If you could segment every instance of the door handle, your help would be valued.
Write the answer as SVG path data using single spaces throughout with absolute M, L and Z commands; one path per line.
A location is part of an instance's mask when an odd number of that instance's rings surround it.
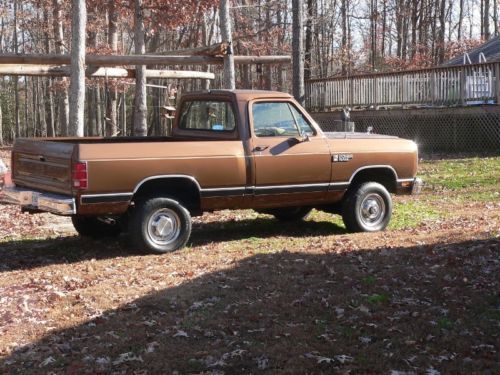
M 266 145 L 259 145 L 261 146 L 257 146 L 252 150 L 255 152 L 260 152 L 265 150 L 270 147 Z

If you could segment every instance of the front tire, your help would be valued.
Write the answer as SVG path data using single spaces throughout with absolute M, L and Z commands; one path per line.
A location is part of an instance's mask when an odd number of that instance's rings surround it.
M 157 198 L 159 197 L 137 202 L 135 209 L 131 216 L 129 228 L 129 231 L 133 245 L 144 251 L 158 254 L 162 254 L 180 249 L 186 245 L 191 233 L 191 217 L 189 211 L 176 200 L 169 198 Z
M 392 215 L 392 200 L 390 194 L 384 186 L 375 182 L 368 182 L 360 185 L 348 192 L 343 205 L 342 217 L 347 229 L 352 232 L 372 232 L 384 230 L 389 223 Z

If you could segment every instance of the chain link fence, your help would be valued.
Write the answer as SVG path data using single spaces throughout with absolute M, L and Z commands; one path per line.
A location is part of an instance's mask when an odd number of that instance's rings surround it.
M 405 109 L 352 111 L 350 119 L 355 125 L 355 132 L 366 132 L 370 126 L 373 133 L 393 135 L 413 140 L 419 145 L 420 150 L 427 152 L 495 152 L 500 153 L 500 106 L 485 106 L 457 108 L 423 109 Z M 329 112 L 313 113 L 312 116 L 318 123 L 324 131 L 342 131 L 345 126 L 340 120 L 341 112 Z

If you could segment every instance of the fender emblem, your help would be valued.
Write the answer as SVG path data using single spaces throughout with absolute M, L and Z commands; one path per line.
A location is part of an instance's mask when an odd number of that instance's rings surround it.
M 332 162 L 347 162 L 353 159 L 353 154 L 341 153 L 343 154 L 333 154 L 332 157 Z

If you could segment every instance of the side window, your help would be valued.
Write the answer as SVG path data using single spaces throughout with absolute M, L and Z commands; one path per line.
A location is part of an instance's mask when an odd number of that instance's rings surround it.
M 284 102 L 257 102 L 252 105 L 253 124 L 255 135 L 259 137 L 278 136 L 298 136 L 299 132 L 292 114 L 289 108 L 288 103 Z
M 236 124 L 235 119 L 231 104 L 229 102 L 217 101 L 190 101 L 184 103 L 181 111 L 181 115 L 178 128 L 188 130 L 231 131 L 235 130 Z
M 290 104 L 289 106 L 297 123 L 297 124 L 300 129 L 302 134 L 306 134 L 310 136 L 314 135 L 315 134 L 313 129 L 304 117 L 303 114 L 298 111 L 294 106 Z

